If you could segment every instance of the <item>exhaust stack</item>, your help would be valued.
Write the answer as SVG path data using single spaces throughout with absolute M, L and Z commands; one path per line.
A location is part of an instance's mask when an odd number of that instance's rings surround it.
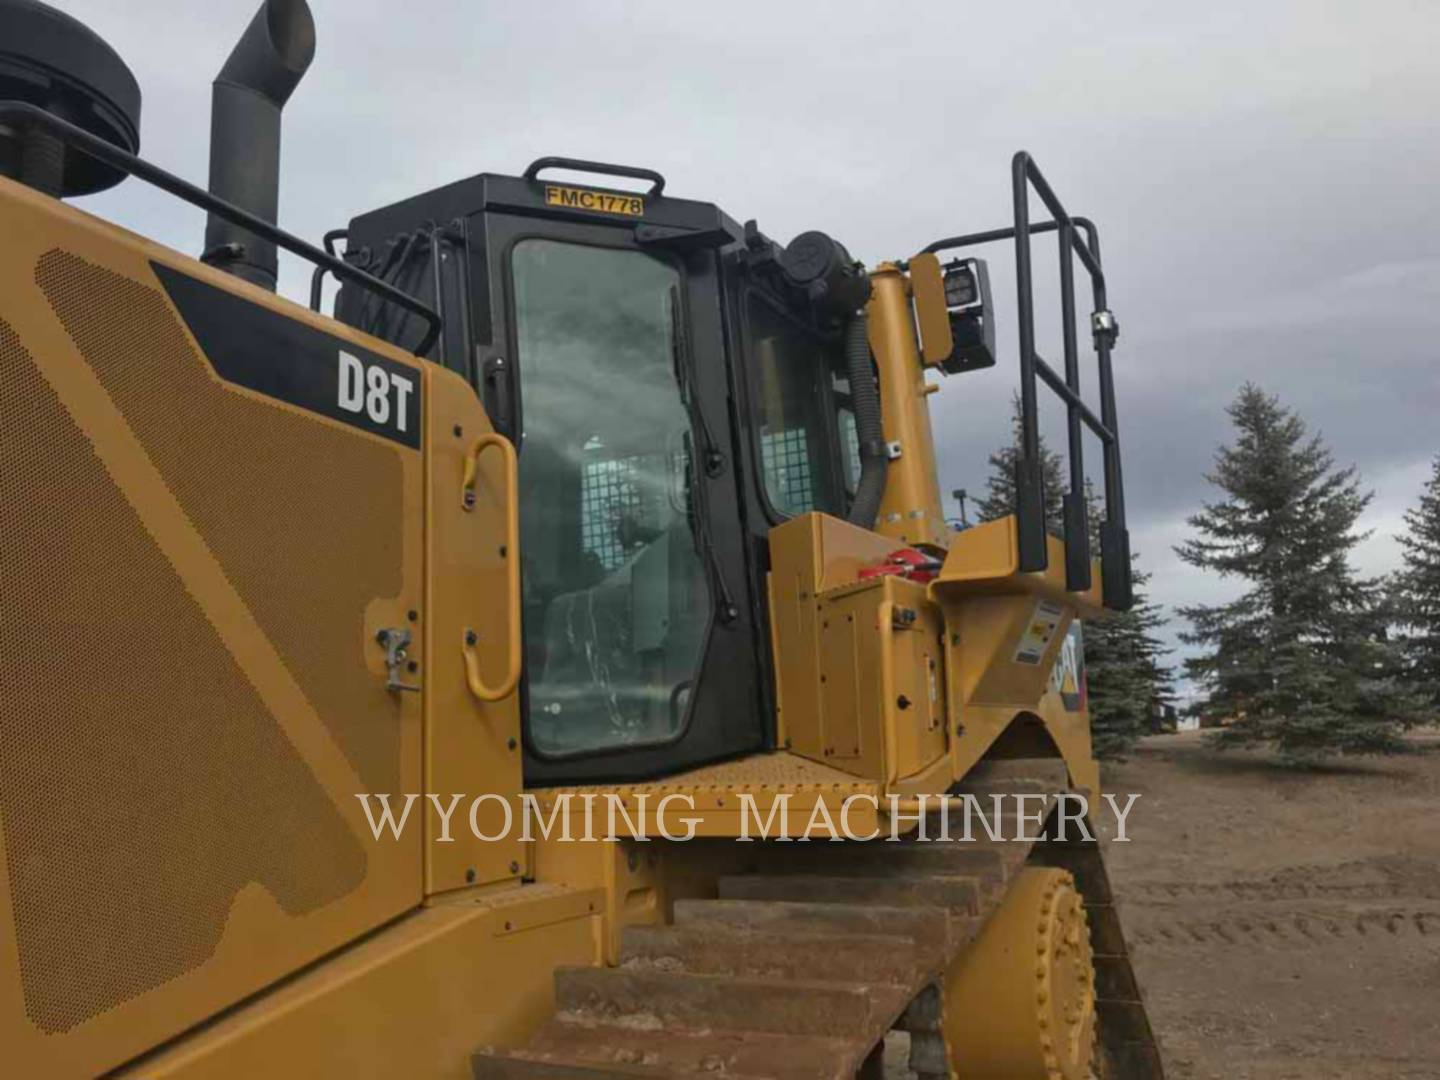
M 209 186 L 211 193 L 270 222 L 277 221 L 281 119 L 282 110 L 314 58 L 315 24 L 306 0 L 264 0 L 213 83 Z M 278 261 L 276 245 L 212 214 L 207 220 L 203 261 L 271 291 L 276 289 Z

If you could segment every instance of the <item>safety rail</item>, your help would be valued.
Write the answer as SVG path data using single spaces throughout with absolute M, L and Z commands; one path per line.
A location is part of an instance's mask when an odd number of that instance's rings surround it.
M 27 102 L 7 100 L 0 102 L 0 124 L 43 128 L 69 146 L 200 208 L 224 218 L 294 254 L 333 273 L 336 277 L 368 290 L 424 318 L 430 325 L 413 353 L 423 357 L 440 337 L 441 319 L 435 311 L 410 295 L 244 210 L 142 159 L 87 131 Z
M 1079 592 L 1091 587 L 1091 557 L 1082 428 L 1087 427 L 1100 439 L 1103 450 L 1105 517 L 1099 527 L 1104 602 L 1107 609 L 1126 610 L 1132 603 L 1132 581 L 1111 355 L 1119 328 L 1108 306 L 1097 228 L 1090 220 L 1069 215 L 1030 156 L 1021 150 L 1012 160 L 1013 227 L 938 239 L 924 249 L 927 254 L 1013 239 L 1015 246 L 1021 402 L 1021 444 L 1015 479 L 1019 569 L 1028 572 L 1043 571 L 1048 565 L 1043 469 L 1040 452 L 1036 385 L 1038 377 L 1066 404 L 1070 487 L 1063 500 L 1067 590 Z M 1063 377 L 1036 352 L 1031 235 L 1057 231 L 1064 368 Z M 1074 261 L 1077 257 L 1090 276 L 1094 309 L 1091 318 L 1092 339 L 1099 369 L 1100 416 L 1082 401 L 1075 317 Z M 1032 189 L 1052 215 L 1052 221 L 1031 224 L 1029 200 Z

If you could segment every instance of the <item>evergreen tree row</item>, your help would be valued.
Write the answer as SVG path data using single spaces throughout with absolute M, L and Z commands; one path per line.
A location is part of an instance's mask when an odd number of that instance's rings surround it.
M 1260 388 L 1247 383 L 1227 410 L 1234 431 L 1206 478 L 1219 494 L 1187 520 L 1195 535 L 1175 549 L 1182 560 L 1241 586 L 1240 594 L 1230 602 L 1184 607 L 1178 612 L 1190 625 L 1179 637 L 1200 652 L 1184 663 L 1186 674 L 1199 693 L 1193 711 L 1219 725 L 1214 737 L 1219 746 L 1270 744 L 1288 761 L 1304 764 L 1335 753 L 1387 753 L 1402 750 L 1405 730 L 1440 718 L 1440 455 L 1417 505 L 1406 514 L 1402 568 L 1388 579 L 1361 579 L 1350 562 L 1355 546 L 1367 537 L 1359 522 L 1371 499 L 1353 468 L 1340 468 L 1321 439 L 1309 433 L 1302 419 Z M 1136 567 L 1133 610 L 1084 625 L 1084 647 L 1094 743 L 1097 756 L 1119 756 L 1149 729 L 1150 716 L 1174 693 L 1160 637 L 1165 615 L 1145 594 L 1149 576 Z M 1020 442 L 1019 400 L 1015 401 L 1012 442 L 991 455 L 985 495 L 976 506 L 981 521 L 1014 513 L 1014 475 Z M 1047 529 L 1061 534 L 1062 461 L 1041 439 Z M 1089 489 L 1092 529 L 1102 513 Z

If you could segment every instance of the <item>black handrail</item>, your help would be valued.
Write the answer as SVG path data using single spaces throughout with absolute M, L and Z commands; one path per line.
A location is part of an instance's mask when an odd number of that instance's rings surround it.
M 1060 397 L 1067 409 L 1069 491 L 1063 496 L 1067 590 L 1084 591 L 1091 586 L 1089 529 L 1083 457 L 1082 424 L 1101 440 L 1104 458 L 1105 519 L 1099 527 L 1105 606 L 1124 611 L 1132 602 L 1132 585 L 1111 354 L 1117 330 L 1108 306 L 1098 230 L 1088 218 L 1070 217 L 1029 155 L 1022 151 L 1012 158 L 1013 227 L 938 239 L 923 250 L 927 253 L 1014 239 L 1015 245 L 1021 386 L 1021 452 L 1016 468 L 1016 511 L 1020 569 L 1027 572 L 1042 571 L 1048 566 L 1042 466 L 1040 456 L 1036 386 L 1037 377 Z M 1031 234 L 1058 232 L 1064 364 L 1063 377 L 1038 355 L 1035 344 Z M 1093 296 L 1092 333 L 1099 369 L 1100 413 L 1099 417 L 1082 401 L 1076 336 L 1073 260 L 1078 257 L 1090 276 Z M 1050 213 L 1053 220 L 1031 224 L 1028 199 L 1032 187 Z
M 522 175 L 525 180 L 535 182 L 540 171 L 549 168 L 561 168 L 604 175 L 609 175 L 634 179 L 651 180 L 652 186 L 645 194 L 655 197 L 662 195 L 666 182 L 664 176 L 655 170 L 643 167 L 597 162 L 560 156 L 546 156 L 535 160 L 526 169 Z
M 312 274 L 309 308 L 316 313 L 320 313 L 323 293 L 323 284 L 326 267 L 318 264 Z M 325 252 L 332 256 L 336 256 L 335 244 L 339 239 L 348 239 L 348 229 L 338 228 L 327 231 L 322 238 Z
M 1013 226 L 939 239 L 922 249 L 924 253 L 937 253 L 947 250 L 1005 240 L 1013 239 L 1017 232 Z M 1097 266 L 1100 261 L 1100 251 L 1098 229 L 1089 218 L 1076 215 L 1070 218 L 1071 222 L 1086 234 L 1085 242 Z M 1062 224 L 1057 220 L 1030 224 L 1029 229 L 1031 235 L 1058 230 Z
M 26 102 L 0 100 L 0 121 L 45 128 L 67 144 L 100 161 L 157 187 L 181 199 L 235 223 L 288 251 L 329 270 L 340 278 L 366 289 L 424 318 L 430 326 L 413 352 L 418 356 L 426 354 L 439 337 L 441 317 L 432 309 L 408 294 L 278 228 L 270 223 L 46 111 Z

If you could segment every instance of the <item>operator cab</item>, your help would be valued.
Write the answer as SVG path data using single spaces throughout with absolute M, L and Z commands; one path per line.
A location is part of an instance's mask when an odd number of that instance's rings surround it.
M 844 517 L 855 491 L 861 460 L 842 347 L 845 308 L 862 307 L 869 283 L 837 243 L 810 233 L 783 249 L 708 203 L 666 197 L 663 177 L 646 169 L 543 158 L 518 178 L 483 174 L 358 217 L 344 233 L 346 259 L 440 311 L 443 329 L 427 357 L 458 372 L 477 389 L 495 426 L 519 448 L 524 651 L 522 703 L 527 783 L 639 779 L 765 748 L 774 742 L 769 640 L 763 603 L 770 526 L 814 509 Z M 426 326 L 403 309 L 347 286 L 336 299 L 337 318 L 404 347 L 415 348 Z M 626 191 L 540 178 L 555 167 L 644 181 L 647 190 Z

